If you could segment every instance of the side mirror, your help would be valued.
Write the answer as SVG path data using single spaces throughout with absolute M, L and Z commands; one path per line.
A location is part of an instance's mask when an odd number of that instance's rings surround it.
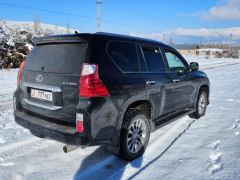
M 189 68 L 193 71 L 195 71 L 199 69 L 199 64 L 196 62 L 191 62 Z

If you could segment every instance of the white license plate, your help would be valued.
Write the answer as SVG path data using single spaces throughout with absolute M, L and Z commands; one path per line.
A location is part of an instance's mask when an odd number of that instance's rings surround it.
M 53 101 L 52 92 L 49 92 L 35 89 L 31 89 L 30 96 L 33 98 L 41 99 L 42 100 Z

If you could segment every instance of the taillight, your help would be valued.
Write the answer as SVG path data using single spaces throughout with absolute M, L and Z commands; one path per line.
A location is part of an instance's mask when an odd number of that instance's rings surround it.
M 79 84 L 80 86 L 79 90 L 81 91 L 79 93 L 81 97 L 104 97 L 109 96 L 109 93 L 107 89 L 103 83 L 99 78 L 98 71 L 98 65 L 96 64 L 85 64 L 84 62 L 83 66 Z
M 19 86 L 21 77 L 22 69 L 23 71 L 26 61 L 25 60 L 21 63 L 17 76 L 17 86 Z

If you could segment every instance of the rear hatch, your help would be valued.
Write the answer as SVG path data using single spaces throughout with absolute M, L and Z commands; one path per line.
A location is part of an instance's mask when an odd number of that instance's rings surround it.
M 35 46 L 26 60 L 26 64 L 21 76 L 22 82 L 20 87 L 23 93 L 21 101 L 22 107 L 29 112 L 50 118 L 58 119 L 60 121 L 71 122 L 75 122 L 76 105 L 77 105 L 79 98 L 79 81 L 81 68 L 85 58 L 88 45 L 87 39 L 76 36 L 56 36 L 54 37 L 40 38 L 34 39 Z

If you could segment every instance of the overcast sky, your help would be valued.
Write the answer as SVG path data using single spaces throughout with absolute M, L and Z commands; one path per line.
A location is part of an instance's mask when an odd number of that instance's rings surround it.
M 235 41 L 239 43 L 240 35 L 240 0 L 147 0 L 123 0 L 119 1 L 115 0 L 102 0 L 101 9 L 101 31 L 134 35 L 167 41 L 171 38 L 174 43 L 185 43 L 224 42 Z M 97 32 L 97 7 L 96 0 L 20 0 L 0 0 L 0 18 L 5 20 L 28 21 L 32 21 L 34 16 L 39 16 L 41 22 L 63 26 L 69 24 L 71 28 L 76 29 L 82 32 Z

